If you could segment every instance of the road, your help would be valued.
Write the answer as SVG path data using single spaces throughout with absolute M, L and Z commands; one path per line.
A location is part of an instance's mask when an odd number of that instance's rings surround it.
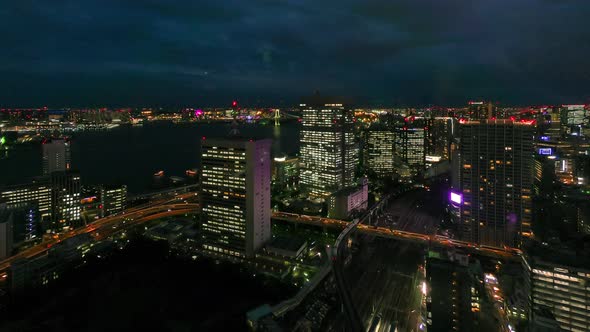
M 85 226 L 64 233 L 54 234 L 52 238 L 44 240 L 40 243 L 6 259 L 0 262 L 0 279 L 6 278 L 6 272 L 11 263 L 19 259 L 36 257 L 43 254 L 53 245 L 72 237 L 86 233 L 90 233 L 98 240 L 104 239 L 113 233 L 132 226 L 151 220 L 168 216 L 180 215 L 193 212 L 199 209 L 199 204 L 190 202 L 197 198 L 195 193 L 185 193 L 152 201 L 143 205 L 128 209 L 118 214 L 99 219 Z
M 498 248 L 479 246 L 474 243 L 452 239 L 437 235 L 428 235 L 421 233 L 410 232 L 396 229 L 396 228 L 360 224 L 357 228 L 358 233 L 400 240 L 434 246 L 449 247 L 453 247 L 482 255 L 496 258 L 515 259 L 521 254 L 521 250 L 514 248 Z M 274 212 L 272 216 L 272 220 L 311 225 L 321 227 L 344 229 L 351 222 L 342 220 L 303 215 L 281 212 Z

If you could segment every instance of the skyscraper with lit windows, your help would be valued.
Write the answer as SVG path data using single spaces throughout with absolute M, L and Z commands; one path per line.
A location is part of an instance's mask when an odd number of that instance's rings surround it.
M 77 223 L 81 217 L 81 208 L 80 204 L 81 194 L 81 184 L 79 172 L 67 171 L 69 172 L 58 172 L 60 171 L 52 173 L 50 178 L 52 190 L 52 229 L 57 230 L 61 230 L 67 227 L 73 227 L 78 226 Z
M 270 203 L 271 159 L 271 140 L 250 140 L 239 138 L 230 138 L 226 139 L 203 139 L 201 149 L 201 191 L 200 196 L 202 207 L 201 224 L 203 248 L 208 251 L 218 254 L 240 257 L 251 257 L 271 238 L 270 221 L 271 208 Z
M 43 141 L 42 147 L 43 159 L 43 175 L 48 175 L 52 173 L 52 172 L 69 170 L 71 166 L 70 143 L 67 139 L 52 139 Z
M 461 236 L 464 240 L 484 245 L 499 247 L 506 246 L 519 247 L 521 243 L 521 236 L 531 236 L 531 216 L 533 188 L 533 143 L 534 125 L 526 123 L 519 123 L 508 120 L 481 120 L 461 124 L 460 145 L 460 159 L 458 163 L 459 187 L 454 200 L 454 204 L 460 204 L 460 224 Z
M 380 176 L 391 175 L 394 171 L 393 156 L 393 152 L 395 136 L 393 131 L 388 128 L 375 126 L 371 126 L 365 133 L 364 158 L 364 163 L 367 169 Z
M 355 173 L 359 160 L 359 149 L 354 137 L 354 126 L 353 113 L 341 103 L 327 102 L 323 101 L 319 98 L 310 99 L 310 103 L 302 104 L 303 109 L 302 120 L 303 127 L 300 134 L 301 148 L 301 161 L 300 186 L 312 196 L 325 198 L 339 189 L 350 186 L 355 184 Z
M 413 173 L 418 173 L 424 170 L 425 166 L 426 150 L 426 122 L 422 119 L 416 119 L 412 117 L 412 119 L 407 118 L 406 122 L 403 126 L 396 128 L 395 134 L 394 155 L 396 162 L 400 162 L 406 165 L 411 169 Z

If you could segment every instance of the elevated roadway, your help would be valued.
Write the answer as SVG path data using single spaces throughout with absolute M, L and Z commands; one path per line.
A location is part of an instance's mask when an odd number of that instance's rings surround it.
M 183 193 L 170 198 L 163 198 L 135 207 L 126 210 L 120 213 L 99 219 L 79 228 L 62 233 L 54 234 L 49 238 L 45 239 L 40 243 L 24 250 L 4 260 L 0 261 L 0 279 L 6 278 L 7 271 L 11 264 L 17 260 L 32 258 L 45 254 L 49 248 L 58 243 L 78 235 L 90 233 L 97 240 L 101 240 L 106 238 L 115 233 L 148 221 L 160 218 L 175 216 L 198 212 L 200 208 L 199 204 L 190 202 L 197 198 L 195 193 Z
M 399 230 L 392 228 L 373 226 L 360 223 L 356 227 L 358 232 L 379 237 L 389 238 L 399 240 L 434 246 L 452 247 L 459 248 L 476 253 L 493 257 L 509 259 L 518 257 L 521 253 L 520 249 L 512 248 L 499 248 L 484 246 L 480 246 L 476 244 L 449 238 L 437 235 L 430 235 Z M 276 212 L 272 214 L 272 219 L 298 224 L 303 224 L 321 227 L 340 229 L 344 229 L 351 224 L 351 222 L 342 220 L 281 212 Z

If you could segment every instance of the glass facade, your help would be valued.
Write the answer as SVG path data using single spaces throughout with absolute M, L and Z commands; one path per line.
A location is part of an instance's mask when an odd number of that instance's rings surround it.
M 270 140 L 248 141 L 228 139 L 230 140 L 202 140 L 202 161 L 201 186 L 202 218 L 201 223 L 204 249 L 222 254 L 242 257 L 251 256 L 270 238 Z
M 353 113 L 346 109 L 340 104 L 327 104 L 323 106 L 307 107 L 303 109 L 302 121 L 303 125 L 300 136 L 301 144 L 301 186 L 313 196 L 326 197 L 337 190 L 355 184 L 354 177 L 359 160 L 359 150 L 358 145 L 355 141 L 353 129 Z
M 364 153 L 365 151 L 365 164 L 368 169 L 374 172 L 378 175 L 383 175 L 392 174 L 394 170 L 393 159 L 393 151 L 395 135 L 392 131 L 384 129 L 382 130 L 373 130 L 369 129 L 365 134 L 366 139 Z
M 421 127 L 416 127 L 412 128 L 405 125 L 404 127 L 396 129 L 395 142 L 395 158 L 409 167 L 412 171 L 417 172 L 422 171 L 425 166 L 426 148 L 425 150 L 426 140 L 426 131 Z

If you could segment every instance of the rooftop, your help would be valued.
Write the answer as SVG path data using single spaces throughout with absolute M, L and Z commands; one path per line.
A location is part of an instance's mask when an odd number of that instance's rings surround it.
M 588 255 L 590 248 L 590 238 L 582 238 L 575 242 L 566 244 L 554 245 L 546 245 L 536 242 L 528 248 L 526 250 L 527 259 L 534 261 L 549 263 L 554 265 L 582 269 L 590 271 L 590 255 Z

